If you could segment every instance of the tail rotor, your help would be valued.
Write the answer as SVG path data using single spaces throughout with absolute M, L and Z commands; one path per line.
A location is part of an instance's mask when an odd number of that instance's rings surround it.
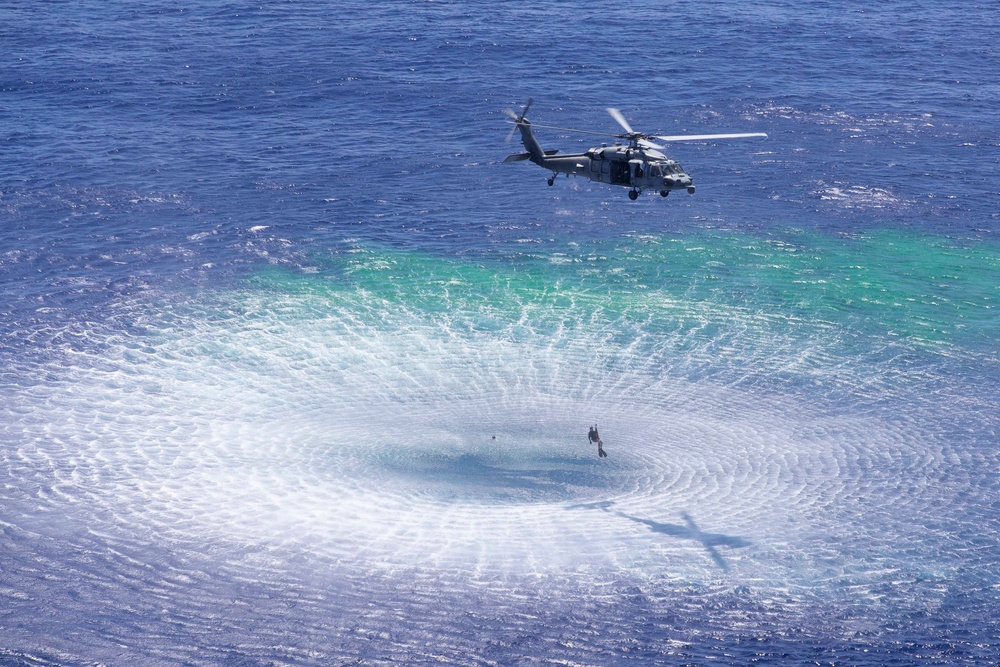
M 526 122 L 525 117 L 533 102 L 533 99 L 529 98 L 520 115 L 508 108 L 503 109 L 504 113 L 510 117 L 514 121 L 514 126 L 506 138 L 506 143 L 510 143 L 515 131 L 517 130 L 520 125 Z

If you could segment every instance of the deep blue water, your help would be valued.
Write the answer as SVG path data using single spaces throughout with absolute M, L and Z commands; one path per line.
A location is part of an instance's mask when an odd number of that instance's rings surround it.
M 873 7 L 832 2 L 576 3 L 545 2 L 0 3 L 0 664 L 326 665 L 331 664 L 993 664 L 1000 659 L 1000 478 L 1000 316 L 1000 80 L 1000 12 L 992 5 L 890 0 Z M 620 108 L 635 129 L 662 134 L 766 131 L 769 138 L 674 144 L 667 151 L 695 177 L 698 193 L 628 199 L 626 189 L 549 175 L 529 163 L 505 164 L 507 115 L 530 99 L 535 123 L 617 133 L 606 107 Z M 538 129 L 542 146 L 575 153 L 595 144 L 592 136 Z M 585 437 L 598 421 L 610 457 L 598 460 Z

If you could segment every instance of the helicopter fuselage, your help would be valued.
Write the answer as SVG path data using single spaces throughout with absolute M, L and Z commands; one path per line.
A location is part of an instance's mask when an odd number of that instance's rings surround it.
M 554 173 L 548 182 L 552 186 L 555 175 L 562 174 L 585 177 L 593 181 L 631 188 L 630 197 L 634 198 L 644 189 L 658 190 L 663 197 L 675 190 L 685 190 L 693 194 L 695 190 L 691 177 L 684 171 L 680 164 L 654 149 L 637 146 L 616 144 L 591 148 L 583 153 L 559 155 L 557 150 L 544 151 L 533 135 L 530 122 L 523 119 L 517 126 L 521 133 L 523 143 L 528 152 L 509 156 L 504 162 L 528 160 Z
M 556 173 L 585 177 L 593 181 L 633 188 L 637 190 L 650 189 L 659 191 L 688 190 L 693 193 L 692 179 L 683 169 L 679 163 L 652 149 L 634 148 L 622 145 L 613 145 L 592 148 L 580 154 L 546 156 L 539 165 Z

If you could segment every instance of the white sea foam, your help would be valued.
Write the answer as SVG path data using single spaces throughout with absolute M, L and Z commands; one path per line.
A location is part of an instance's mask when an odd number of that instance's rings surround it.
M 825 201 L 834 202 L 845 208 L 862 210 L 881 209 L 898 209 L 907 204 L 887 189 L 869 186 L 840 184 L 830 186 L 822 184 L 815 192 L 818 197 Z
M 153 333 L 136 341 L 113 333 L 56 380 L 34 386 L 17 397 L 19 416 L 8 424 L 21 446 L 4 464 L 20 488 L 39 488 L 36 504 L 67 513 L 95 530 L 128 527 L 160 540 L 214 539 L 239 543 L 295 545 L 320 557 L 363 566 L 474 568 L 482 572 L 559 572 L 583 566 L 611 567 L 645 577 L 667 572 L 718 573 L 733 564 L 780 579 L 790 576 L 780 546 L 807 540 L 819 524 L 840 524 L 859 537 L 892 529 L 895 503 L 908 502 L 905 511 L 933 512 L 933 503 L 898 485 L 914 467 L 925 485 L 944 474 L 944 446 L 932 432 L 913 433 L 907 421 L 892 426 L 863 416 L 832 414 L 796 399 L 694 375 L 702 355 L 741 353 L 734 341 L 689 339 L 690 330 L 668 345 L 650 342 L 649 331 L 627 331 L 571 319 L 554 324 L 525 303 L 520 327 L 491 331 L 467 327 L 473 312 L 442 314 L 387 307 L 358 294 L 322 296 L 235 296 L 221 304 L 190 306 L 155 324 Z M 767 350 L 777 371 L 810 374 L 808 354 L 762 338 L 757 323 L 730 323 Z M 597 421 L 610 457 L 600 460 L 585 434 Z M 876 499 L 888 517 L 860 516 L 858 499 Z M 886 465 L 903 476 L 881 474 Z

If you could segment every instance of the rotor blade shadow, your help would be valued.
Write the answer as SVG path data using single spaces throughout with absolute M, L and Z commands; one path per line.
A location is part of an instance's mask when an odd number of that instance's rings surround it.
M 728 564 L 718 551 L 716 546 L 724 546 L 737 548 L 749 546 L 749 542 L 739 537 L 715 533 L 706 533 L 701 530 L 687 512 L 682 511 L 681 515 L 687 525 L 685 526 L 658 522 L 629 515 L 616 510 L 614 513 L 631 521 L 645 525 L 655 532 L 664 534 L 679 538 L 695 540 L 701 543 L 715 563 L 724 571 L 728 571 Z
M 669 524 L 633 516 L 620 511 L 611 509 L 614 505 L 614 501 L 602 501 L 598 502 L 578 504 L 567 507 L 567 509 L 594 509 L 611 513 L 636 523 L 647 526 L 651 531 L 683 539 L 691 539 L 701 543 L 715 564 L 724 571 L 730 570 L 728 564 L 715 547 L 722 546 L 737 548 L 749 546 L 751 542 L 739 537 L 715 533 L 706 533 L 701 530 L 687 512 L 681 510 L 680 514 L 686 525 Z

